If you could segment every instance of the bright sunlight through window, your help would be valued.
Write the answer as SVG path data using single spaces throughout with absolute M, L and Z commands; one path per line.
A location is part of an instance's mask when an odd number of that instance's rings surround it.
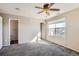
M 65 33 L 65 27 L 66 23 L 65 25 L 65 20 L 61 20 L 60 18 L 60 21 L 55 21 L 48 24 L 48 34 L 49 36 L 53 36 L 64 37 Z

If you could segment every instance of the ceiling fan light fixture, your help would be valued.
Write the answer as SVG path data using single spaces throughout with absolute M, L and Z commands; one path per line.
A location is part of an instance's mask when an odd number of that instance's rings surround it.
M 48 16 L 50 13 L 48 12 L 53 11 L 60 11 L 60 9 L 54 8 L 50 8 L 56 3 L 48 3 L 50 4 L 47 3 L 43 5 L 43 7 L 36 6 L 36 8 L 41 9 L 43 10 L 37 14 L 39 14 L 45 12 Z

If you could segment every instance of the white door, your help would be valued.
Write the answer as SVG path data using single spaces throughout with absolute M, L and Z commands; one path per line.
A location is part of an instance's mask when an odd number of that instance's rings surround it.
M 2 47 L 2 17 L 0 15 L 0 50 Z

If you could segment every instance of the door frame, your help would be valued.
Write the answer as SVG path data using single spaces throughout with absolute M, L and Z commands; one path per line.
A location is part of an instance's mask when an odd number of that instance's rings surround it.
M 9 45 L 11 45 L 10 42 L 10 20 L 18 20 L 18 45 L 19 43 L 19 31 L 20 23 L 20 19 L 11 19 L 10 17 L 9 22 Z
M 0 33 L 1 31 L 0 36 L 1 34 L 0 41 L 0 50 L 3 46 L 3 23 L 2 19 L 3 19 L 1 15 L 0 18 L 1 26 L 0 24 L 1 28 L 0 31 L 1 29 Z

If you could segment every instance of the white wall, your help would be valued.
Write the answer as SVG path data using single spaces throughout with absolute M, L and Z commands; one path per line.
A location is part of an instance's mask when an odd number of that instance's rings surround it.
M 0 15 L 0 50 L 2 47 L 2 17 Z
M 22 43 L 30 42 L 40 31 L 40 22 L 42 21 L 35 19 L 30 18 L 28 19 L 29 18 L 20 20 L 20 24 L 19 27 L 20 25 L 19 30 L 19 35 L 20 33 L 19 38 L 19 42 Z
M 13 15 L 1 13 L 0 14 L 3 18 L 3 38 L 4 36 L 3 41 L 3 45 L 5 46 L 10 45 L 9 34 L 9 19 L 12 20 L 17 20 L 18 18 L 19 22 L 19 31 L 18 29 L 19 33 L 18 31 L 19 37 L 18 36 L 19 40 L 19 44 L 29 42 L 38 34 L 39 31 L 40 33 L 40 24 L 42 21 L 41 20 L 28 17 L 25 17 Z
M 71 49 L 79 52 L 79 45 L 78 47 L 79 43 L 79 8 L 73 10 L 58 16 L 50 18 L 51 19 L 46 20 L 46 24 L 47 23 L 54 20 L 60 19 L 64 17 L 66 17 L 66 28 L 65 39 L 63 39 L 55 37 L 51 37 L 47 35 L 47 27 L 46 30 L 46 36 L 47 38 L 46 39 L 57 44 L 64 46 Z

